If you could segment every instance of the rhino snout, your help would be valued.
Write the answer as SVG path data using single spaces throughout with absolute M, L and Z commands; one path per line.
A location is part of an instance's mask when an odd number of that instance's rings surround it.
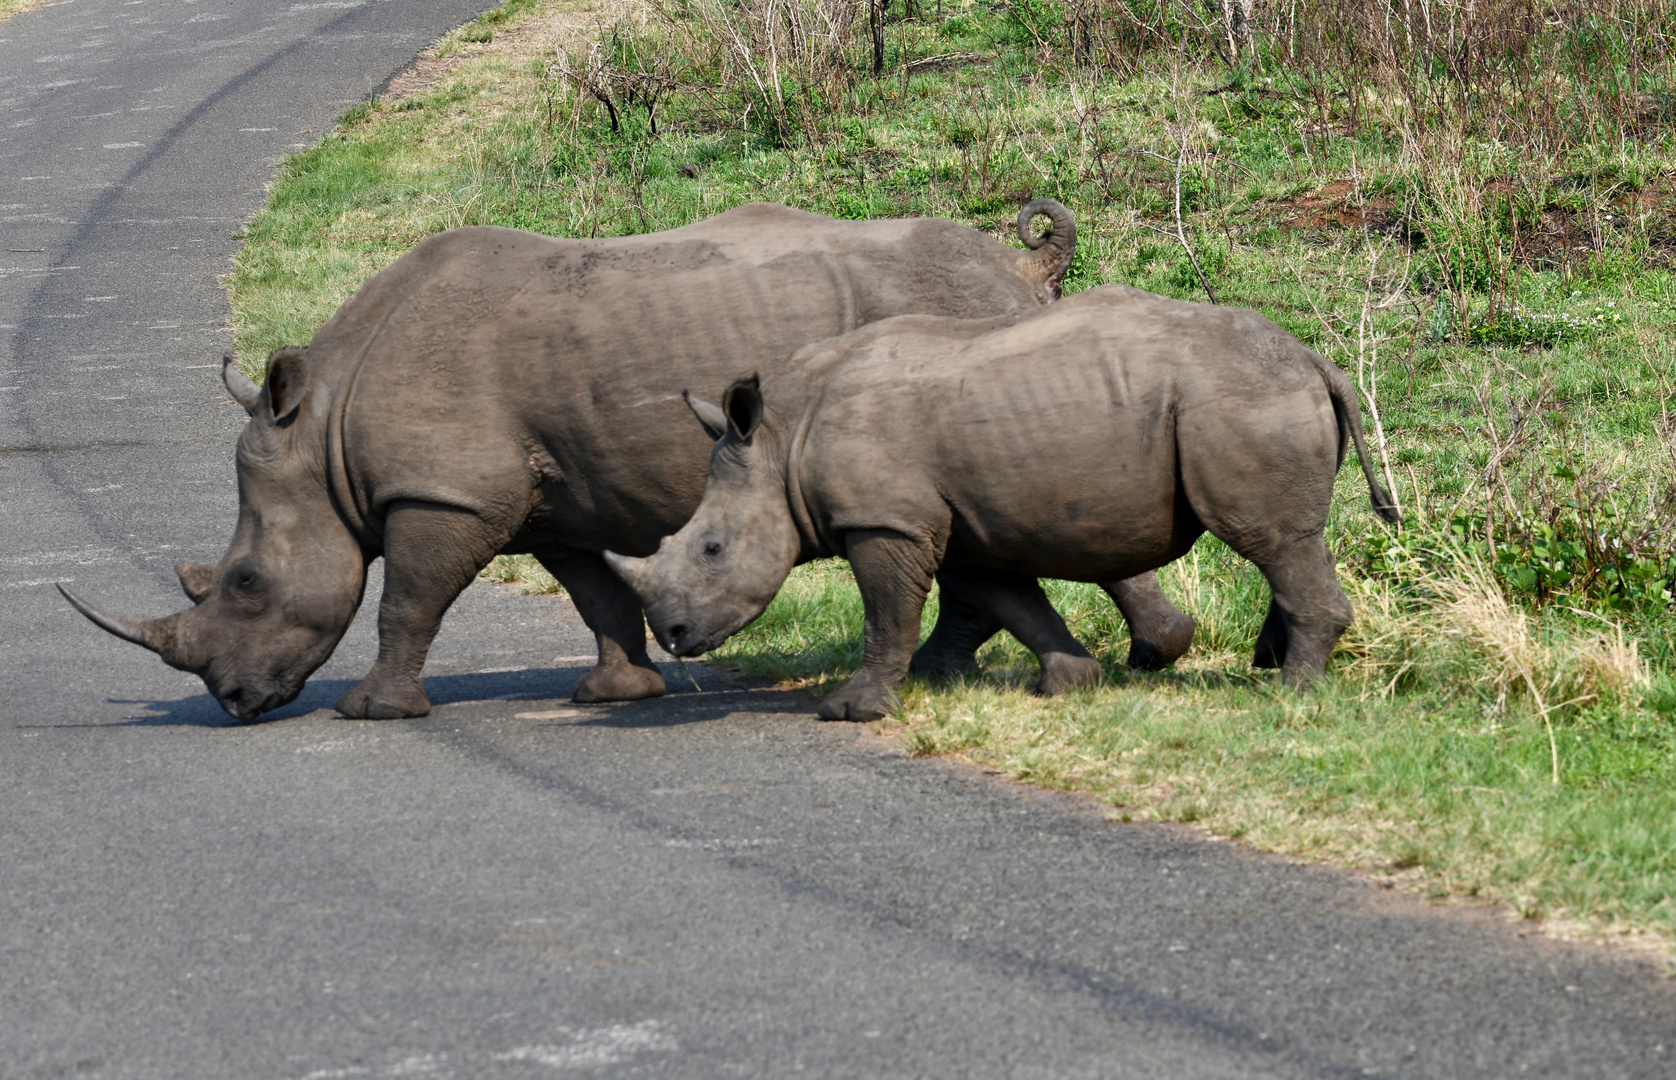
M 282 678 L 276 682 L 259 678 L 250 683 L 217 680 L 210 690 L 224 710 L 232 717 L 242 722 L 251 722 L 262 714 L 279 708 L 293 701 L 301 691 L 302 681 Z
M 679 657 L 696 656 L 705 652 L 707 643 L 696 635 L 687 625 L 678 623 L 667 628 L 665 632 L 665 647 L 670 654 Z
M 245 723 L 257 718 L 262 710 L 260 704 L 253 700 L 253 695 L 241 687 L 218 696 L 218 701 L 226 712 L 235 719 Z

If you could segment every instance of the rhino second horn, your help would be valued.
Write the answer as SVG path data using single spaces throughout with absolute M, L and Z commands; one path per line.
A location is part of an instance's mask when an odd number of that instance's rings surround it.
M 206 564 L 196 564 L 184 561 L 175 563 L 175 569 L 184 591 L 195 605 L 200 604 L 207 598 L 214 588 L 217 567 Z
M 253 415 L 258 405 L 261 388 L 240 371 L 232 355 L 224 355 L 222 372 L 225 385 L 233 398 L 244 408 L 247 413 Z

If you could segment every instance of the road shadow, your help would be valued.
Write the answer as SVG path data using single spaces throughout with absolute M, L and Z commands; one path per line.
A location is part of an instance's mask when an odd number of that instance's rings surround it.
M 768 713 L 795 712 L 812 708 L 806 695 L 742 685 L 721 672 L 692 665 L 663 664 L 668 692 L 664 697 L 635 702 L 589 705 L 573 704 L 569 699 L 577 682 L 590 668 L 577 665 L 426 676 L 423 681 L 433 707 L 526 702 L 536 705 L 559 706 L 576 714 L 570 722 L 619 727 L 656 727 L 707 721 L 744 709 Z M 311 680 L 296 700 L 247 724 L 230 717 L 207 692 L 177 699 L 107 699 L 108 703 L 144 714 L 102 723 L 42 725 L 56 727 L 154 727 L 183 726 L 213 728 L 249 726 L 299 718 L 321 711 L 332 711 L 338 698 L 359 679 L 325 678 Z
M 794 716 L 808 716 L 814 712 L 815 699 L 802 691 L 773 687 L 723 686 L 711 689 L 686 688 L 659 698 L 633 702 L 591 705 L 560 703 L 553 721 L 556 725 L 603 727 L 622 729 L 660 728 L 718 721 L 739 713 Z
M 544 701 L 569 696 L 575 684 L 589 668 L 580 665 L 550 668 L 535 668 L 430 676 L 423 679 L 433 707 L 463 702 L 492 701 Z M 101 724 L 64 726 L 146 727 L 156 726 L 236 727 L 245 725 L 226 714 L 217 701 L 205 692 L 174 700 L 148 699 L 107 699 L 112 704 L 147 710 L 147 714 Z M 301 717 L 320 710 L 332 710 L 337 699 L 360 680 L 340 678 L 311 679 L 296 700 L 251 722 L 259 724 Z

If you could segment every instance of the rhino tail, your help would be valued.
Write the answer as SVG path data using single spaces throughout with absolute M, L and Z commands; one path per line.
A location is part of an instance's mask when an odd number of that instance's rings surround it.
M 1312 351 L 1314 358 L 1326 381 L 1340 431 L 1339 466 L 1345 455 L 1345 435 L 1354 444 L 1364 476 L 1369 487 L 1372 507 L 1381 518 L 1389 523 L 1400 524 L 1401 515 L 1393 497 L 1381 484 L 1375 474 L 1365 441 L 1359 396 L 1347 377 L 1338 367 Z
M 1021 207 L 1017 222 L 1018 237 L 1032 253 L 1019 259 L 1019 268 L 1024 277 L 1045 287 L 1053 300 L 1060 296 L 1061 283 L 1070 266 L 1075 251 L 1076 231 L 1074 219 L 1069 209 L 1056 199 L 1036 197 Z M 1045 233 L 1038 235 L 1030 227 L 1037 216 L 1047 217 L 1051 226 Z

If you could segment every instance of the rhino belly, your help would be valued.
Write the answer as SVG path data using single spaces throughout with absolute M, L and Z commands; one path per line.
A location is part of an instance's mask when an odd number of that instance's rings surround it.
M 1183 555 L 1203 530 L 1172 477 L 1167 486 L 1113 484 L 1100 491 L 1099 485 L 1078 484 L 1070 490 L 1048 490 L 1004 507 L 970 508 L 955 519 L 945 560 L 945 566 L 996 569 L 1036 576 L 1085 581 L 1109 581 L 1155 569 Z

